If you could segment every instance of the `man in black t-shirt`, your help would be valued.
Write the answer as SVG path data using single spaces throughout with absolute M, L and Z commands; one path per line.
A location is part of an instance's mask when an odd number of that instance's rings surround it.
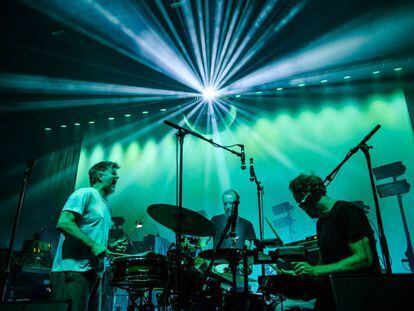
M 302 174 L 290 182 L 289 187 L 296 201 L 299 205 L 310 217 L 317 218 L 317 232 L 321 263 L 317 265 L 311 265 L 306 262 L 298 262 L 293 265 L 293 270 L 296 275 L 301 275 L 320 276 L 335 273 L 380 273 L 380 266 L 373 233 L 368 220 L 363 211 L 351 203 L 343 201 L 334 200 L 326 195 L 326 188 L 319 176 Z
M 216 228 L 215 236 L 214 234 L 213 239 L 213 248 L 218 243 L 221 235 L 227 223 L 229 217 L 231 216 L 232 210 L 235 204 L 239 204 L 240 200 L 240 197 L 237 191 L 231 189 L 224 192 L 222 196 L 223 205 L 225 214 L 217 215 L 212 217 L 211 220 L 214 224 Z M 251 243 L 256 237 L 255 233 L 254 228 L 251 222 L 239 216 L 237 220 L 235 232 L 237 237 L 234 240 L 230 237 L 225 238 L 220 248 L 237 248 L 242 249 L 246 243 L 249 248 Z

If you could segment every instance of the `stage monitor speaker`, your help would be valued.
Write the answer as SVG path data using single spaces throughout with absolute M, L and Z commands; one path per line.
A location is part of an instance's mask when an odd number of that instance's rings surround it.
M 0 304 L 0 311 L 45 311 L 43 310 L 52 311 L 67 311 L 68 309 L 69 303 L 65 302 L 55 302 L 50 301 L 46 302 L 17 302 Z
M 414 276 L 411 274 L 394 274 L 390 275 L 370 276 L 331 276 L 331 283 L 337 311 L 360 311 L 373 310 L 377 311 L 384 310 L 414 310 Z

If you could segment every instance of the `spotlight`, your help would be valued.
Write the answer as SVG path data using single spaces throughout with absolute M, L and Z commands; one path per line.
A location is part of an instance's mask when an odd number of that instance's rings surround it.
M 396 68 L 394 68 L 394 71 L 398 72 L 396 71 L 400 71 L 403 69 L 400 67 Z
M 63 124 L 59 126 L 62 128 L 66 128 L 68 126 L 64 124 Z
M 47 127 L 43 130 L 47 131 L 51 131 L 52 129 L 49 127 Z
M 131 114 L 126 114 L 123 116 L 127 117 L 131 117 Z
M 142 111 L 142 114 L 148 114 L 150 112 L 146 111 Z
M 279 91 L 282 91 L 283 89 L 284 88 L 280 87 L 275 90 Z
M 108 120 L 114 120 L 114 117 L 108 117 Z
M 372 74 L 377 75 L 381 72 L 379 71 L 373 71 Z
M 297 86 L 301 87 L 304 87 L 305 85 L 305 83 L 302 83 Z
M 202 95 L 205 100 L 210 102 L 217 98 L 219 94 L 218 95 L 218 91 L 214 88 L 210 87 L 207 87 L 202 91 Z
M 255 93 L 259 95 L 263 93 L 261 91 L 257 91 L 257 92 Z
M 80 126 L 82 124 L 78 123 L 74 123 L 74 126 Z
M 90 121 L 87 123 L 92 124 L 96 123 L 94 122 L 96 121 Z
M 164 112 L 168 110 L 165 108 L 160 109 L 161 112 Z
M 349 76 L 344 76 L 344 79 L 347 80 L 351 78 L 351 76 L 347 75 Z
M 326 80 L 321 80 L 321 83 L 327 83 L 329 81 L 325 79 Z

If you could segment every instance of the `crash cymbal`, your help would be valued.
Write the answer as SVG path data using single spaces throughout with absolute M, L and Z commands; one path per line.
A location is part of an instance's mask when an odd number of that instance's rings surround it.
M 222 248 L 224 249 L 219 249 L 216 254 L 216 257 L 214 261 L 215 264 L 227 264 L 233 262 L 238 263 L 243 261 L 243 251 L 242 249 L 232 248 Z M 214 249 L 210 249 L 200 252 L 198 256 L 202 258 L 207 260 L 211 260 L 213 255 Z M 248 251 L 248 264 L 253 264 L 254 262 L 254 258 L 253 253 L 252 251 Z
M 197 236 L 213 236 L 215 232 L 215 227 L 213 223 L 209 220 L 203 216 L 198 213 L 188 209 L 182 207 L 182 234 Z M 174 205 L 162 204 L 154 204 L 149 206 L 147 210 L 149 215 L 156 221 L 162 225 L 176 232 L 178 224 L 178 217 L 179 207 Z

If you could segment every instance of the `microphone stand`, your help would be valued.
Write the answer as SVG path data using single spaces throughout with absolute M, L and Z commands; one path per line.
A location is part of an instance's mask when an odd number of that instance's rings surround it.
M 264 240 L 263 227 L 263 204 L 264 188 L 262 184 L 257 178 L 254 168 L 253 163 L 253 158 L 250 158 L 250 181 L 255 182 L 257 190 L 257 200 L 258 208 L 259 226 L 259 230 L 260 240 Z M 262 263 L 261 268 L 261 275 L 264 276 L 265 274 L 265 267 Z
M 374 200 L 378 229 L 380 244 L 384 261 L 385 270 L 387 274 L 391 274 L 392 272 L 389 250 L 384 230 L 378 197 L 376 191 L 373 173 L 372 171 L 371 158 L 369 151 L 371 147 L 367 145 L 367 141 L 382 127 L 378 124 L 377 126 L 362 139 L 358 145 L 351 149 L 345 157 L 333 171 L 324 179 L 323 183 L 329 185 L 333 179 L 337 174 L 343 165 L 359 150 L 363 152 L 366 159 L 372 192 Z
M 182 204 L 183 188 L 183 151 L 184 139 L 185 135 L 189 134 L 207 142 L 211 144 L 216 147 L 224 149 L 230 152 L 243 159 L 245 153 L 241 152 L 237 152 L 226 147 L 216 143 L 211 139 L 206 138 L 200 134 L 180 126 L 165 119 L 163 123 L 178 130 L 176 134 L 177 140 L 179 143 L 179 154 L 178 191 L 178 213 L 177 218 L 178 218 L 176 231 L 176 251 L 175 266 L 176 280 L 177 302 L 180 309 L 183 305 L 181 292 L 181 263 L 182 249 L 181 245 L 182 233 L 182 220 L 183 214 L 182 210 L 183 208 Z
M 1 301 L 2 303 L 6 302 L 6 299 L 11 271 L 11 264 L 14 245 L 16 235 L 20 216 L 23 206 L 29 177 L 35 163 L 35 159 L 31 159 L 27 161 L 26 168 L 24 174 L 19 197 L 18 201 L 18 205 L 15 216 L 14 223 L 9 243 L 9 246 L 7 250 L 6 263 L 6 268 L 3 273 L 2 278 L 2 294 Z

